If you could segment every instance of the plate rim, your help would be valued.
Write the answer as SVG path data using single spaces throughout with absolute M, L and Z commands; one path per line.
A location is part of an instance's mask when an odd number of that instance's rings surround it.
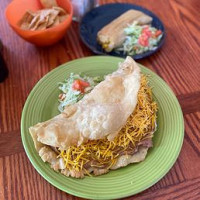
M 41 82 L 45 80 L 45 77 L 50 76 L 55 72 L 53 71 L 57 71 L 59 67 L 69 67 L 65 65 L 67 65 L 70 63 L 75 63 L 84 60 L 92 59 L 96 57 L 96 58 L 109 59 L 116 59 L 116 62 L 121 60 L 122 62 L 123 58 L 112 56 L 106 56 L 98 55 L 96 56 L 92 56 L 76 59 L 72 61 L 67 62 L 57 67 L 50 71 L 39 80 L 34 86 L 28 96 L 24 105 L 21 117 L 21 137 L 23 146 L 25 150 L 27 156 L 32 165 L 41 176 L 48 182 L 60 190 L 72 195 L 79 197 L 90 199 L 106 199 L 104 198 L 98 197 L 94 195 L 93 196 L 93 197 L 87 195 L 87 194 L 80 192 L 78 192 L 74 189 L 73 191 L 64 189 L 64 187 L 60 187 L 59 182 L 58 184 L 49 178 L 47 174 L 42 172 L 42 170 L 38 164 L 34 163 L 34 158 L 32 158 L 27 145 L 25 141 L 25 137 L 26 131 L 23 126 L 25 122 L 25 113 L 29 105 L 30 101 L 30 100 L 34 94 L 35 91 Z M 135 195 L 144 191 L 148 188 L 149 188 L 156 183 L 166 175 L 170 170 L 175 163 L 179 155 L 182 148 L 184 137 L 184 120 L 182 111 L 179 102 L 174 93 L 167 83 L 158 75 L 153 71 L 145 66 L 138 63 L 140 67 L 146 69 L 147 71 L 151 71 L 158 79 L 164 83 L 167 88 L 167 89 L 173 96 L 173 97 L 176 101 L 178 111 L 178 115 L 180 115 L 181 119 L 181 136 L 182 136 L 180 141 L 179 142 L 179 147 L 175 157 L 174 158 L 169 165 L 162 174 L 162 176 L 158 177 L 145 187 L 134 193 L 131 192 L 124 195 L 112 197 L 111 199 L 123 198 L 128 197 L 132 195 Z
M 148 57 L 155 53 L 159 50 L 160 50 L 163 45 L 165 42 L 166 35 L 165 26 L 161 19 L 153 12 L 146 8 L 142 6 L 136 4 L 126 3 L 122 3 L 116 2 L 118 3 L 110 3 L 104 4 L 94 8 L 86 13 L 82 18 L 79 25 L 79 33 L 81 40 L 88 49 L 94 53 L 98 55 L 107 56 L 112 56 L 116 57 L 125 58 L 126 56 L 130 56 L 135 60 L 140 60 Z M 105 7 L 111 5 L 121 5 L 121 4 L 129 6 L 134 6 L 141 9 L 146 11 L 150 13 L 151 13 L 152 16 L 159 20 L 159 21 L 163 28 L 163 34 L 162 38 L 159 43 L 158 47 L 154 50 L 148 51 L 141 54 L 130 55 L 126 55 L 126 54 L 122 56 L 118 55 L 115 56 L 110 54 L 110 52 L 107 52 L 99 51 L 95 48 L 96 49 L 91 48 L 91 45 L 88 44 L 85 39 L 81 33 L 81 29 L 84 18 L 92 11 L 99 8 L 100 7 Z

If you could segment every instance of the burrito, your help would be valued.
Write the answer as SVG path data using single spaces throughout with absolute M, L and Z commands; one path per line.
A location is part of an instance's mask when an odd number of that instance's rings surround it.
M 151 17 L 147 15 L 142 12 L 135 10 L 132 9 L 127 11 L 111 22 L 102 28 L 97 34 L 97 41 L 101 44 L 103 49 L 107 52 L 109 52 L 118 47 L 121 46 L 124 41 L 126 36 L 124 30 L 128 25 L 133 24 L 133 22 L 137 22 L 137 24 L 141 25 L 150 24 L 152 21 L 152 17 Z
M 138 65 L 131 57 L 127 57 L 125 61 L 119 64 L 118 70 L 106 76 L 105 80 L 96 85 L 92 91 L 84 96 L 80 101 L 72 105 L 66 106 L 62 113 L 44 122 L 39 123 L 29 128 L 30 133 L 34 142 L 35 147 L 43 161 L 48 162 L 53 169 L 62 173 L 67 176 L 82 178 L 86 175 L 100 175 L 108 172 L 109 170 L 123 167 L 131 163 L 143 161 L 146 155 L 148 148 L 152 146 L 152 141 L 151 139 L 156 128 L 156 112 L 157 108 L 156 104 L 152 99 L 151 89 L 147 85 L 147 80 L 141 73 Z

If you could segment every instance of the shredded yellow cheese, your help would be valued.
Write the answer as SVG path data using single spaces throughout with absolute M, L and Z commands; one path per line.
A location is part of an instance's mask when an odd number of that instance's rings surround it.
M 67 170 L 83 171 L 87 174 L 89 174 L 88 170 L 88 165 L 94 167 L 101 169 L 101 168 L 105 168 L 109 169 L 114 165 L 117 159 L 120 155 L 129 154 L 131 150 L 133 151 L 136 145 L 143 140 L 153 136 L 153 132 L 156 127 L 156 118 L 157 104 L 153 101 L 151 88 L 148 85 L 147 77 L 144 75 L 142 75 L 141 82 L 141 86 L 138 93 L 138 102 L 136 107 L 134 111 L 128 119 L 126 124 L 120 131 L 117 137 L 112 141 L 108 141 L 107 139 L 93 140 L 79 146 L 72 146 L 65 150 L 60 151 L 59 157 L 63 158 Z

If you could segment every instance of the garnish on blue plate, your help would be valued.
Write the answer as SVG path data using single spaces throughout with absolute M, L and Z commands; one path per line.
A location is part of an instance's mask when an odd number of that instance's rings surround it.
M 117 51 L 123 51 L 124 54 L 130 55 L 134 55 L 143 53 L 147 51 L 155 50 L 157 48 L 158 44 L 161 39 L 163 34 L 162 31 L 155 28 L 150 25 L 139 25 L 136 20 L 133 24 L 124 29 L 125 35 L 126 33 L 126 38 L 122 45 L 114 50 Z
M 152 18 L 142 12 L 132 9 L 127 11 L 111 22 L 102 28 L 97 34 L 97 40 L 104 50 L 107 52 L 115 51 L 116 52 L 122 51 L 126 55 L 134 55 L 143 53 L 147 51 L 154 50 L 157 48 L 159 42 L 162 37 L 162 31 L 155 28 L 151 26 Z

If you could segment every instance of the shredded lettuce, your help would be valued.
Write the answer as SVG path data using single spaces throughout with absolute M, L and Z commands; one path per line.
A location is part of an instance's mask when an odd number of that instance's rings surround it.
M 116 52 L 123 51 L 123 54 L 126 55 L 134 55 L 138 54 L 143 53 L 150 50 L 154 50 L 156 49 L 158 44 L 161 39 L 163 34 L 161 34 L 157 37 L 153 37 L 158 29 L 155 28 L 149 25 L 138 25 L 137 22 L 134 22 L 134 23 L 125 28 L 124 31 L 126 35 L 126 39 L 125 40 L 121 46 L 115 49 Z M 140 44 L 139 39 L 141 37 L 143 29 L 148 27 L 149 31 L 151 32 L 152 36 L 148 37 L 148 45 L 146 46 Z
M 77 102 L 83 98 L 85 94 L 89 93 L 97 84 L 103 80 L 103 77 L 99 76 L 95 77 L 91 77 L 84 75 L 71 73 L 69 77 L 70 78 L 65 79 L 64 82 L 60 82 L 58 83 L 59 87 L 59 90 L 61 90 L 61 94 L 59 96 L 59 100 L 58 98 L 59 103 L 58 110 L 62 113 L 65 107 L 66 106 L 71 105 Z M 85 93 L 84 94 L 77 90 L 73 90 L 72 86 L 75 80 L 77 80 L 77 79 L 85 81 L 89 83 L 91 85 L 85 89 Z

